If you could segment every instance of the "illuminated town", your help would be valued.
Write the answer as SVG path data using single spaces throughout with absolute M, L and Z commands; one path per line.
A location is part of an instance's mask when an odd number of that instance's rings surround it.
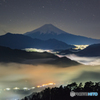
M 32 51 L 37 52 L 47 52 L 55 54 L 59 52 L 57 51 L 54 52 L 53 50 L 48 50 L 44 49 L 46 50 L 42 49 L 30 48 L 25 48 L 27 49 L 23 49 L 26 50 L 28 52 L 34 52 Z M 90 45 L 73 45 L 77 48 L 73 48 L 77 50 L 78 49 L 82 50 L 89 46 Z
M 38 88 L 42 87 L 46 87 L 51 85 L 55 85 L 57 83 L 48 83 L 46 84 L 39 85 L 37 86 Z
M 73 49 L 81 49 L 82 50 L 89 46 L 90 45 L 73 45 L 77 47 Z
M 35 87 L 32 87 L 28 88 L 30 87 L 25 87 L 21 88 L 17 87 L 12 88 L 8 87 L 3 89 L 0 89 L 0 93 L 6 91 L 12 91 L 10 90 L 14 91 L 13 90 L 19 91 L 18 90 L 28 91 L 33 90 L 37 88 L 43 88 L 41 87 L 47 88 L 45 87 L 55 86 L 57 84 L 55 83 L 49 83 L 45 84 L 39 85 Z

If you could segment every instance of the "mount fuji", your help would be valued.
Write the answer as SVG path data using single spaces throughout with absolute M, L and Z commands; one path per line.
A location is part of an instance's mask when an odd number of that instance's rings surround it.
M 100 43 L 100 39 L 94 39 L 82 36 L 74 35 L 66 32 L 58 28 L 51 24 L 46 24 L 41 27 L 32 31 L 26 33 L 23 35 L 31 36 L 29 37 L 35 38 L 42 39 L 42 40 L 55 39 L 62 41 L 68 44 L 72 44 L 83 45 L 87 44 L 85 45 L 89 44 L 90 45 L 91 44 Z
M 56 35 L 64 33 L 66 33 L 60 29 L 59 29 L 53 25 L 51 24 L 46 24 L 41 27 L 35 30 L 31 31 L 32 33 L 39 32 L 41 33 L 39 34 L 58 34 Z M 30 34 L 30 32 L 25 33 L 28 34 Z

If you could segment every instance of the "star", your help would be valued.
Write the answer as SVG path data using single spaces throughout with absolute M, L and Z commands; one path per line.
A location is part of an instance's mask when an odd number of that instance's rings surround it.
M 10 18 L 10 23 L 12 21 Z
M 44 6 L 41 7 L 44 8 Z
M 94 17 L 95 17 L 94 13 L 93 16 Z

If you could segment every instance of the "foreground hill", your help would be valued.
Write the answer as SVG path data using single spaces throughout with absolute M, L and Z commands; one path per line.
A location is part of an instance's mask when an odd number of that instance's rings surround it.
M 0 36 L 0 45 L 2 46 L 9 47 L 13 49 L 20 49 L 31 48 L 46 49 L 63 49 L 74 48 L 74 46 L 73 45 L 69 45 L 61 41 L 55 40 L 57 39 L 51 39 L 47 40 L 43 41 L 45 40 L 35 39 L 37 38 L 34 39 L 28 36 L 27 36 L 20 34 L 15 34 L 7 33 L 7 34 Z
M 45 40 L 53 38 L 64 42 L 70 44 L 75 44 L 79 45 L 82 44 L 80 45 L 87 44 L 85 45 L 89 44 L 100 43 L 100 40 L 98 39 L 87 38 L 87 37 L 75 35 L 67 33 L 68 32 L 63 31 L 60 29 L 51 24 L 46 24 L 41 27 L 35 30 L 28 32 L 23 35 L 25 35 L 29 36 L 33 38 L 37 38 L 40 39 Z

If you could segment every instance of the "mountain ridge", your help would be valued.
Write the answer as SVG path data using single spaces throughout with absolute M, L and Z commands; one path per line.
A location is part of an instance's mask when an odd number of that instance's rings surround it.
M 51 24 L 46 24 L 42 26 L 37 29 L 36 29 L 31 32 L 35 32 L 40 31 L 40 34 L 51 34 L 49 33 L 53 32 L 57 34 L 65 33 L 66 32 L 60 29 L 58 31 L 58 28 Z M 26 34 L 28 34 L 27 32 Z
M 70 49 L 60 51 L 58 54 L 62 55 L 73 54 L 74 54 L 81 57 L 100 57 L 100 43 L 98 44 L 94 44 L 90 45 L 84 49 L 82 50 L 74 51 Z
M 75 61 L 70 60 L 70 59 L 65 57 L 61 58 L 60 58 L 57 56 L 51 53 L 43 52 L 44 53 L 34 52 L 29 52 L 22 50 L 16 49 L 12 49 L 8 47 L 0 46 L 0 62 L 5 63 L 9 63 L 13 62 L 15 63 L 30 64 L 34 64 L 32 65 L 38 64 L 42 64 L 57 65 L 59 67 L 67 67 L 79 65 L 81 64 Z M 45 59 L 45 62 L 41 61 L 43 62 L 38 61 L 41 59 L 43 59 L 41 60 Z M 34 61 L 35 59 L 35 63 Z M 28 61 L 30 62 L 27 62 Z
M 43 40 L 35 38 L 34 39 L 28 36 L 20 34 L 16 34 L 8 33 L 7 34 L 0 36 L 0 45 L 2 46 L 9 47 L 13 49 L 21 49 L 30 48 L 45 49 L 64 49 L 73 48 L 74 46 L 73 45 L 69 45 L 61 41 L 55 39 Z
M 56 55 L 49 53 L 45 52 L 41 53 L 37 52 L 26 52 L 25 50 L 13 49 L 12 49 L 8 47 L 0 46 L 0 62 L 14 62 L 21 63 L 25 60 L 37 59 L 50 58 L 55 58 L 53 59 L 58 58 Z
M 78 56 L 91 57 L 100 57 L 100 43 L 98 44 L 93 44 L 82 50 L 76 53 Z
M 24 33 L 24 35 L 25 35 L 29 36 L 33 38 L 37 38 L 42 40 L 46 40 L 52 38 L 62 41 L 69 44 L 76 45 L 76 44 L 79 45 L 88 45 L 96 43 L 100 43 L 100 39 L 93 39 L 88 37 L 77 35 L 71 34 L 60 29 L 51 24 L 46 24 L 32 31 Z M 48 28 L 51 27 L 53 28 Z

